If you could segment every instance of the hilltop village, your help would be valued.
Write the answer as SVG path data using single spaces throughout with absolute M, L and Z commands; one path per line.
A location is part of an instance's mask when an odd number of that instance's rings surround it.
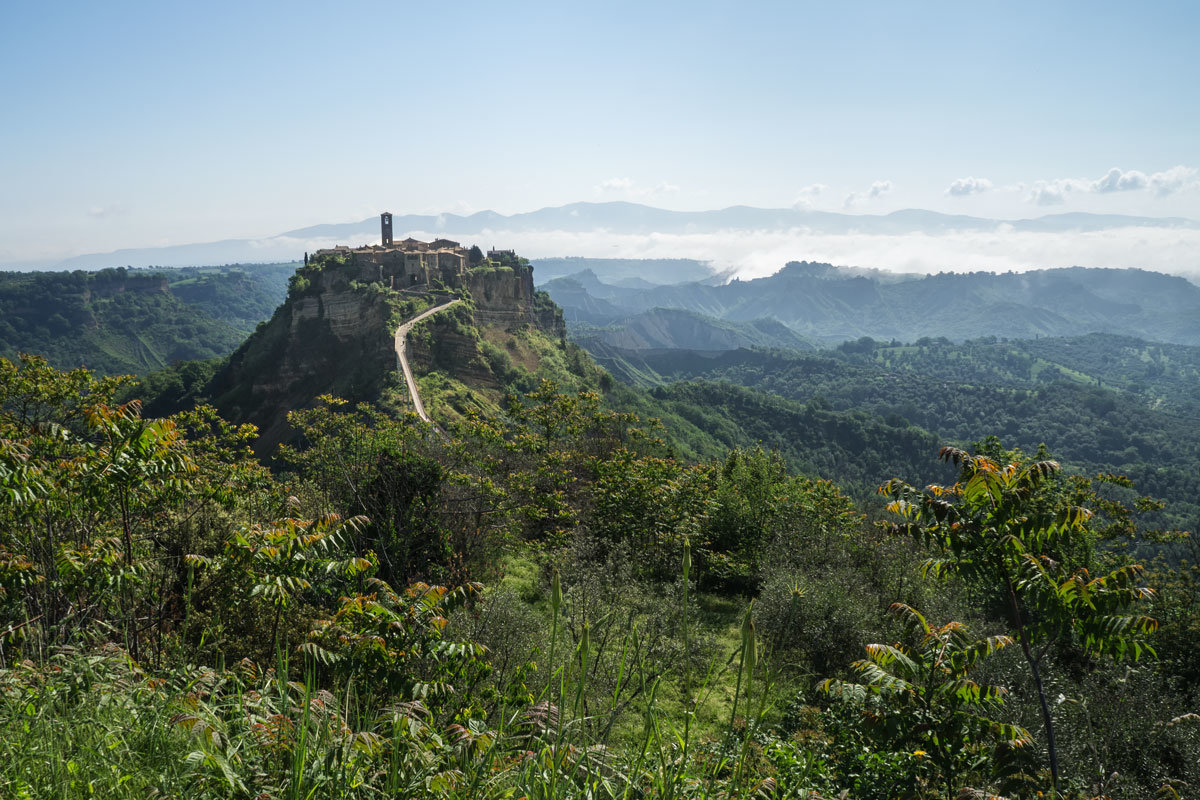
M 398 242 L 393 240 L 393 214 L 384 211 L 381 215 L 381 244 L 353 248 L 343 245 L 316 251 L 312 258 L 320 261 L 339 260 L 345 263 L 343 273 L 355 281 L 383 283 L 395 290 L 429 287 L 439 284 L 452 289 L 467 287 L 470 268 L 484 264 L 483 254 L 477 247 L 469 249 L 448 238 L 425 242 L 410 237 Z M 488 250 L 487 261 L 492 264 L 509 267 L 527 275 L 531 296 L 532 292 L 532 270 L 518 258 L 513 250 Z M 310 257 L 305 254 L 305 264 L 310 264 Z

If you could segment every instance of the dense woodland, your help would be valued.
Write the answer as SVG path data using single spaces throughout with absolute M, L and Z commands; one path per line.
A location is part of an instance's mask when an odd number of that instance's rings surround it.
M 1123 337 L 1096 334 L 1064 339 L 1014 340 L 981 339 L 955 344 L 943 339 L 924 339 L 910 345 L 878 342 L 865 337 L 819 353 L 738 350 L 718 354 L 677 351 L 607 353 L 600 361 L 625 380 L 655 387 L 651 393 L 669 407 L 689 404 L 712 418 L 711 430 L 739 428 L 788 454 L 789 444 L 820 435 L 820 443 L 809 442 L 789 457 L 796 466 L 848 484 L 877 484 L 899 468 L 916 471 L 927 439 L 968 444 L 990 434 L 1032 453 L 1044 444 L 1074 469 L 1087 473 L 1110 472 L 1129 476 L 1145 491 L 1168 501 L 1166 525 L 1192 528 L 1200 518 L 1198 472 L 1200 441 L 1195 394 L 1200 348 L 1154 343 Z M 847 420 L 860 434 L 817 435 L 816 417 Z M 839 442 L 846 444 L 846 467 L 828 463 Z M 876 443 L 883 436 L 892 440 L 891 448 Z
M 182 361 L 221 358 L 229 354 L 283 299 L 294 264 L 150 270 L 117 268 L 97 271 L 0 273 L 0 355 L 13 359 L 19 353 L 39 353 L 61 369 L 85 365 L 104 374 L 145 373 Z
M 894 798 L 1195 796 L 1200 789 L 1200 549 L 1182 529 L 1194 526 L 1195 435 L 1186 426 L 1196 363 L 1192 348 L 1099 337 L 1066 340 L 887 343 L 862 338 L 817 354 L 782 350 L 628 356 L 644 389 L 620 384 L 571 343 L 521 336 L 479 349 L 509 393 L 501 403 L 460 404 L 440 436 L 399 407 L 322 397 L 288 415 L 295 436 L 268 458 L 254 453 L 255 429 L 225 421 L 202 398 L 220 361 L 184 362 L 139 380 L 57 368 L 37 356 L 0 361 L 0 797 Z M 434 372 L 422 378 L 434 404 L 452 404 L 465 387 Z M 481 336 L 462 305 L 447 323 L 460 337 Z M 520 368 L 535 347 L 546 347 L 537 376 Z

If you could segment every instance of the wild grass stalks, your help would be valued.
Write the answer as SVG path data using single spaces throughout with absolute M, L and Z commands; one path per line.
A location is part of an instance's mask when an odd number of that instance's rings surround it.
M 305 660 L 302 681 L 288 679 L 296 666 L 286 646 L 278 645 L 273 669 L 262 670 L 245 660 L 227 670 L 180 666 L 153 679 L 141 672 L 118 648 L 96 657 L 64 652 L 50 670 L 30 666 L 0 672 L 0 798 L 185 796 L 198 799 L 268 796 L 289 800 L 433 795 L 458 800 L 500 798 L 622 800 L 744 796 L 752 779 L 750 740 L 768 704 L 770 681 L 760 685 L 757 647 L 751 626 L 738 647 L 737 699 L 751 717 L 733 751 L 717 741 L 697 741 L 697 708 L 709 706 L 735 655 L 714 654 L 705 673 L 694 675 L 690 546 L 685 543 L 681 562 L 684 585 L 674 593 L 681 606 L 682 663 L 664 672 L 641 621 L 633 618 L 607 663 L 596 633 L 604 618 L 585 623 L 570 658 L 559 654 L 563 600 L 560 578 L 552 584 L 548 675 L 529 701 L 509 700 L 484 718 L 444 718 L 421 702 L 382 695 L 351 673 L 337 696 L 322 688 L 318 662 Z M 641 716 L 640 730 L 630 736 L 624 727 L 630 713 Z M 601 690 L 598 683 L 604 673 L 616 678 Z M 674 711 L 678 691 L 683 719 Z

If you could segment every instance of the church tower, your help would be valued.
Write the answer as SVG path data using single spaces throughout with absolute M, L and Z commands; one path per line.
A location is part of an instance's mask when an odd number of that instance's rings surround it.
M 387 246 L 391 246 L 393 242 L 392 213 L 384 211 L 381 215 L 381 235 L 382 245 Z

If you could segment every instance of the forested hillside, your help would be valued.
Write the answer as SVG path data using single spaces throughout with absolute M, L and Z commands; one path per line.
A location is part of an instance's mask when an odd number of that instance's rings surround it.
M 572 339 L 593 353 L 606 349 L 635 350 L 683 349 L 702 351 L 721 351 L 755 347 L 815 349 L 809 342 L 781 323 L 768 318 L 739 322 L 715 319 L 695 312 L 658 308 L 622 319 L 607 326 L 594 326 L 583 323 L 571 324 Z
M 807 410 L 845 413 L 901 429 L 914 425 L 941 441 L 966 444 L 991 434 L 1033 453 L 1043 444 L 1072 467 L 1088 473 L 1111 472 L 1126 475 L 1151 494 L 1166 499 L 1173 524 L 1191 527 L 1200 519 L 1200 430 L 1194 391 L 1200 348 L 1155 344 L 1129 338 L 1095 335 L 1068 339 L 1012 340 L 981 339 L 957 345 L 945 340 L 925 339 L 914 345 L 887 344 L 864 338 L 821 353 L 737 350 L 719 354 L 675 351 L 615 353 L 601 350 L 599 360 L 619 377 L 647 386 L 661 386 L 651 393 L 665 399 L 703 389 L 711 402 L 734 391 L 708 384 L 729 384 L 773 396 Z M 793 428 L 764 426 L 760 436 L 787 453 L 780 431 L 790 440 L 799 440 Z M 753 425 L 754 414 L 713 412 L 728 425 Z M 844 481 L 853 476 L 833 473 L 828 465 L 818 473 Z M 817 448 L 810 458 L 831 460 L 821 452 L 828 442 Z M 883 480 L 882 473 L 872 472 L 869 478 Z
M 282 264 L 163 270 L 110 269 L 94 272 L 0 273 L 0 354 L 13 358 L 18 353 L 42 354 L 59 367 L 85 366 L 106 374 L 150 372 L 178 361 L 221 357 L 233 351 L 258 323 L 268 318 L 286 294 L 287 277 L 295 270 L 295 264 Z
M 806 262 L 792 262 L 770 277 L 714 285 L 704 282 L 646 287 L 621 287 L 600 282 L 595 275 L 586 272 L 550 281 L 542 287 L 561 305 L 568 320 L 609 326 L 621 318 L 656 308 L 680 309 L 734 322 L 773 318 L 801 335 L 831 345 L 868 335 L 876 339 L 909 341 L 928 336 L 960 340 L 987 335 L 1002 337 L 1070 336 L 1101 332 L 1200 346 L 1200 287 L 1180 277 L 1133 269 L 1058 269 L 999 274 L 984 272 L 896 276 Z

